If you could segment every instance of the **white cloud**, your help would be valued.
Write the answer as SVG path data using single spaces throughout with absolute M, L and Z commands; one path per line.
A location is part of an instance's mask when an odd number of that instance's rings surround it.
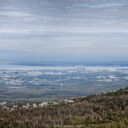
M 118 2 L 112 0 L 108 5 L 106 0 L 106 3 L 96 0 L 87 1 L 71 0 L 66 0 L 58 2 L 48 1 L 44 1 L 40 0 L 38 1 L 34 0 L 30 0 L 26 2 L 26 0 L 4 0 L 9 2 L 0 4 L 0 49 L 6 49 L 18 51 L 28 51 L 38 52 L 46 54 L 52 52 L 50 53 L 57 54 L 61 53 L 64 54 L 91 54 L 95 55 L 100 54 L 100 55 L 111 54 L 128 54 L 127 47 L 128 49 L 128 42 L 127 44 L 128 39 L 127 35 L 128 31 L 128 23 L 127 25 L 128 18 L 127 13 L 128 9 L 126 8 L 123 9 L 122 6 L 125 6 L 126 0 L 118 0 Z M 72 6 L 73 4 L 74 8 L 65 8 L 68 6 Z M 125 3 L 120 3 L 123 1 Z
M 4 29 L 4 28 L 0 30 L 0 34 L 30 34 L 30 30 L 26 29 L 12 29 L 14 28 L 8 29 Z
M 28 17 L 33 15 L 30 14 L 25 12 L 11 11 L 0 11 L 0 16 L 6 16 L 19 17 Z
M 67 33 L 68 35 L 68 33 L 73 34 L 89 34 L 93 33 L 91 34 L 102 33 L 128 33 L 128 29 L 126 28 L 127 29 L 114 28 L 116 29 L 106 28 L 107 29 L 103 28 L 94 28 L 82 27 L 84 28 L 80 27 L 76 27 L 64 26 L 60 27 L 56 26 L 49 26 L 45 25 L 47 26 L 41 25 L 43 26 L 33 26 L 35 25 L 28 27 L 26 25 L 26 29 L 24 26 L 21 28 L 14 28 L 16 27 L 10 28 L 12 27 L 8 28 L 2 28 L 1 26 L 0 34 L 31 34 L 29 33 L 34 34 L 34 33 L 37 34 L 45 34 L 43 33 L 47 34 L 52 33 L 58 34 L 62 33 L 63 34 Z M 28 20 L 33 20 L 31 19 L 25 19 Z
M 93 9 L 103 8 L 116 7 L 126 6 L 128 4 L 120 3 L 106 3 L 104 4 L 75 4 L 71 7 L 79 7 L 92 8 L 92 9 L 95 8 Z

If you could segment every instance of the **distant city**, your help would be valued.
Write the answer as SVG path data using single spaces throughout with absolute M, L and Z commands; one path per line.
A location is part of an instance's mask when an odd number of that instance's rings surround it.
M 112 63 L 105 64 L 107 65 L 99 64 L 92 65 L 86 64 L 89 66 L 81 65 L 77 65 L 73 64 L 69 66 L 63 65 L 57 66 L 41 66 L 11 65 L 7 67 L 2 67 L 1 65 L 0 76 L 0 105 L 6 104 L 25 103 L 33 103 L 48 102 L 58 100 L 63 100 L 67 98 L 72 98 L 86 96 L 93 94 L 104 92 L 107 92 L 115 90 L 122 88 L 127 87 L 128 79 L 128 68 L 127 63 L 123 63 L 124 65 L 120 63 L 116 65 Z

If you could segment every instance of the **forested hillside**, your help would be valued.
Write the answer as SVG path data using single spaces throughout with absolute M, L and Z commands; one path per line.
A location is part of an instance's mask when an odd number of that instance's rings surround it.
M 104 94 L 92 95 L 87 97 L 74 99 L 75 103 L 70 103 L 64 104 L 66 103 L 61 103 L 57 105 L 48 105 L 47 107 L 39 108 L 35 108 L 35 109 L 31 107 L 27 109 L 21 109 L 20 105 L 15 109 L 12 111 L 8 111 L 1 107 L 0 110 L 0 128 L 128 128 L 128 88 L 124 89 L 122 89 L 118 91 Z

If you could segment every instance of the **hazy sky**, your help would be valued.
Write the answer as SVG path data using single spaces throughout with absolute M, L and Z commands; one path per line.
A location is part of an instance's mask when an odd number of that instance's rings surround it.
M 124 56 L 124 58 L 128 56 L 128 0 L 0 0 L 0 57 L 0 61 L 3 61 L 13 59 L 13 60 L 18 59 L 36 58 L 46 56 L 74 56 L 101 56 L 116 56 L 117 58 L 120 56 Z

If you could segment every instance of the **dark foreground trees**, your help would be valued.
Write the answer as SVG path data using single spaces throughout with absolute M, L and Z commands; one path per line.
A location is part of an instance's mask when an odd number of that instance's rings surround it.
M 0 128 L 128 128 L 128 88 L 124 89 L 122 89 L 116 92 L 108 93 L 106 94 L 94 95 L 83 98 L 77 98 L 74 103 L 69 104 L 49 105 L 48 107 L 40 108 L 33 109 L 33 108 L 26 109 L 22 109 L 19 107 L 13 111 L 5 111 L 2 107 L 0 110 Z

